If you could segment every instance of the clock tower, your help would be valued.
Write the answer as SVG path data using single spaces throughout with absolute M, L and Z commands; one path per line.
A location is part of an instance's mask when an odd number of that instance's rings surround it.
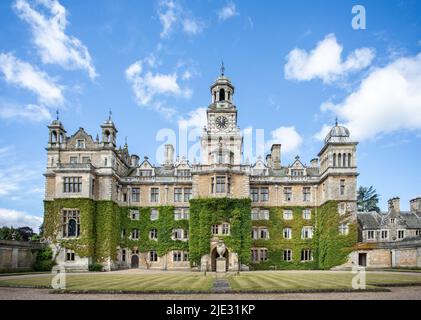
M 239 128 L 237 125 L 237 111 L 236 107 L 233 103 L 234 87 L 231 82 L 224 74 L 225 70 L 223 63 L 222 63 L 220 76 L 216 80 L 210 87 L 212 101 L 207 110 L 207 125 L 204 130 L 201 140 L 202 152 L 202 164 L 209 165 L 213 164 L 240 165 L 242 156 L 242 145 L 243 139 Z

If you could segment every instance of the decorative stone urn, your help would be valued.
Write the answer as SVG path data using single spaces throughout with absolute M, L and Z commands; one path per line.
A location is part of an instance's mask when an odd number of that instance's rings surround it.
M 217 245 L 217 249 L 216 249 L 219 256 L 219 258 L 223 258 L 224 253 L 225 255 L 226 247 L 223 241 L 221 240 L 220 239 Z

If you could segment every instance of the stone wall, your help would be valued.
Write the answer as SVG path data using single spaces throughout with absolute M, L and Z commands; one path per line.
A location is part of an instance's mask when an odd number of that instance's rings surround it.
M 0 240 L 0 272 L 10 272 L 27 271 L 31 270 L 35 262 L 36 258 L 36 250 L 41 249 L 42 245 L 38 243 L 19 241 L 4 240 Z

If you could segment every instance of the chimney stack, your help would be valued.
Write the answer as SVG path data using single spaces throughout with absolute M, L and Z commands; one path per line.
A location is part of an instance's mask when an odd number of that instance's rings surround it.
M 400 198 L 398 197 L 393 197 L 395 198 L 391 198 L 388 202 L 388 204 L 389 210 L 393 208 L 395 211 L 400 212 Z
M 271 154 L 267 154 L 266 157 L 266 162 L 268 167 L 272 167 L 272 161 Z
M 166 144 L 165 146 L 165 150 L 164 157 L 165 161 L 164 165 L 168 166 L 172 166 L 173 165 L 174 157 L 174 149 L 173 145 L 170 144 Z
M 137 167 L 139 163 L 139 156 L 138 156 L 134 154 L 132 154 L 130 158 L 131 160 L 131 167 Z
M 313 158 L 310 162 L 311 167 L 313 168 L 317 168 L 318 166 L 318 160 L 317 158 Z
M 421 197 L 418 197 L 411 200 L 410 201 L 410 211 L 419 212 L 421 212 Z
M 273 144 L 271 148 L 271 154 L 272 164 L 274 169 L 280 169 L 281 167 L 281 144 Z

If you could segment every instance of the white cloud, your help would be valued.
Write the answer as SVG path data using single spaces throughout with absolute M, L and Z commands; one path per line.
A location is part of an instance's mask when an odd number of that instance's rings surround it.
M 0 226 L 5 226 L 17 228 L 20 227 L 28 226 L 34 230 L 34 232 L 39 232 L 39 227 L 42 224 L 43 220 L 40 216 L 30 215 L 25 212 L 10 209 L 0 208 Z
M 16 0 L 13 6 L 18 16 L 30 25 L 32 33 L 32 40 L 43 62 L 47 64 L 57 64 L 68 70 L 82 69 L 87 71 L 91 80 L 98 76 L 97 74 L 87 47 L 77 38 L 66 34 L 66 29 L 68 22 L 66 9 L 56 0 L 36 0 L 33 6 L 26 0 Z M 41 12 L 42 9 L 48 11 L 48 13 Z
M 0 106 L 0 118 L 7 119 L 19 119 L 31 122 L 39 122 L 51 119 L 51 114 L 46 107 L 37 105 L 29 104 L 24 107 L 10 106 Z
M 345 124 L 349 129 L 353 138 L 359 141 L 376 137 L 382 134 L 394 132 L 400 130 L 417 130 L 421 129 L 421 53 L 415 56 L 400 58 L 383 67 L 374 69 L 371 72 L 360 84 L 356 91 L 347 96 L 343 101 L 337 104 L 330 102 L 323 103 L 320 109 L 333 111 Z
M 266 149 L 270 149 L 273 144 L 282 144 L 282 152 L 285 154 L 292 154 L 297 152 L 303 140 L 299 133 L 296 130 L 294 126 L 286 127 L 282 126 L 272 131 L 271 132 L 271 139 L 266 142 Z
M 370 65 L 375 56 L 374 50 L 370 48 L 361 48 L 354 50 L 343 62 L 342 58 L 343 46 L 338 43 L 334 34 L 330 34 L 317 44 L 316 48 L 308 52 L 304 50 L 296 48 L 289 53 L 286 58 L 287 62 L 284 67 L 285 78 L 289 80 L 307 81 L 317 78 L 322 79 L 324 83 L 329 83 L 352 72 L 366 68 Z
M 188 113 L 186 117 L 181 117 L 178 122 L 179 127 L 185 129 L 196 129 L 201 131 L 204 126 L 206 126 L 207 122 L 207 108 L 203 107 L 199 107 L 199 108 L 193 110 Z
M 37 95 L 39 103 L 54 106 L 61 105 L 64 103 L 64 99 L 61 86 L 60 86 L 44 72 L 26 62 L 21 61 L 13 56 L 11 53 L 0 53 L 0 71 L 3 75 L 6 82 L 28 90 Z
M 180 85 L 177 72 L 165 74 L 148 70 L 146 72 L 145 68 L 153 69 L 156 65 L 155 60 L 150 58 L 137 61 L 131 65 L 126 70 L 126 77 L 132 88 L 137 104 L 143 107 L 152 106 L 157 111 L 163 114 L 168 118 L 171 118 L 176 112 L 174 108 L 165 106 L 164 100 L 158 101 L 157 98 L 168 97 L 182 98 L 189 99 L 192 95 L 192 90 L 185 86 L 183 87 Z
M 173 27 L 177 21 L 177 16 L 176 11 L 177 11 L 175 2 L 171 1 L 162 1 L 160 4 L 159 19 L 162 25 L 162 31 L 160 35 L 162 39 L 163 38 L 168 37 L 171 32 Z
M 187 11 L 182 7 L 178 1 L 170 0 L 162 0 L 159 5 L 158 16 L 162 26 L 162 30 L 160 34 L 160 38 L 167 38 L 175 31 L 180 29 L 184 32 L 189 35 L 195 35 L 200 33 L 203 31 L 204 25 L 200 20 L 192 16 L 192 14 Z
M 10 200 L 13 196 L 14 200 L 26 197 L 30 194 L 39 193 L 41 196 L 40 190 L 43 186 L 42 165 L 39 163 L 20 162 L 17 158 L 15 148 L 12 146 L 8 146 L 0 148 L 0 198 L 6 198 Z
M 236 6 L 235 3 L 231 2 L 229 2 L 218 12 L 218 16 L 219 20 L 225 21 L 226 20 L 239 14 L 238 13 L 236 10 Z
M 203 31 L 203 25 L 197 21 L 193 19 L 188 18 L 183 21 L 183 29 L 186 33 L 191 35 L 195 35 Z

